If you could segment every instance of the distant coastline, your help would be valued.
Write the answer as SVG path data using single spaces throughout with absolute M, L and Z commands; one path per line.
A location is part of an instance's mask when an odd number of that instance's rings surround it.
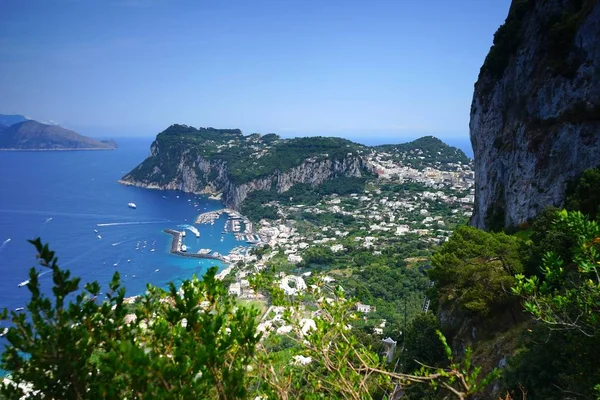
M 106 151 L 115 150 L 115 148 L 68 148 L 46 149 L 28 149 L 6 148 L 0 148 L 0 151 L 21 152 L 38 152 L 61 151 Z

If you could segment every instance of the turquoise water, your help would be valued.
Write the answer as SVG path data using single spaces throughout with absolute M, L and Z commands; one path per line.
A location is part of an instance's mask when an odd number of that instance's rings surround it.
M 162 231 L 167 228 L 180 229 L 193 222 L 199 213 L 222 208 L 221 203 L 204 197 L 175 191 L 150 190 L 120 185 L 116 181 L 146 157 L 151 139 L 122 139 L 116 151 L 70 152 L 0 152 L 0 265 L 0 308 L 14 309 L 25 305 L 29 297 L 27 287 L 18 287 L 19 283 L 27 279 L 29 269 L 36 264 L 34 248 L 26 241 L 39 236 L 57 252 L 61 266 L 69 269 L 84 282 L 98 281 L 105 290 L 115 270 L 119 272 L 128 295 L 144 293 L 147 283 L 163 287 L 170 281 L 178 282 L 195 274 L 201 275 L 212 265 L 224 266 L 217 261 L 183 257 L 170 254 L 171 236 Z M 226 218 L 222 216 L 214 225 L 197 225 L 201 235 L 198 239 L 188 230 L 184 243 L 193 251 L 206 247 L 225 255 L 234 247 L 247 244 L 235 240 L 232 234 L 221 235 Z M 45 274 L 39 279 L 45 289 L 51 288 L 51 274 Z M 129 201 L 137 204 L 137 209 L 128 208 Z

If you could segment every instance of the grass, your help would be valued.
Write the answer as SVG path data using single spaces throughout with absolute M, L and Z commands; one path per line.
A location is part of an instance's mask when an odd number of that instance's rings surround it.
M 259 313 L 259 319 L 263 315 L 267 308 L 266 304 L 265 302 L 260 300 L 238 299 L 237 301 L 240 305 L 248 308 L 252 308 L 256 309 Z

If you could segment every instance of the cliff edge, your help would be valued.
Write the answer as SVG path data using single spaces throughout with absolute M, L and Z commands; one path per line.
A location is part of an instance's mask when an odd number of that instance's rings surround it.
M 518 225 L 532 218 L 547 206 L 562 206 L 568 183 L 579 176 L 584 170 L 600 164 L 600 2 L 596 0 L 513 0 L 507 19 L 494 36 L 494 43 L 482 67 L 476 84 L 471 108 L 470 135 L 475 157 L 474 164 L 476 180 L 475 209 L 470 223 L 478 228 L 495 230 Z

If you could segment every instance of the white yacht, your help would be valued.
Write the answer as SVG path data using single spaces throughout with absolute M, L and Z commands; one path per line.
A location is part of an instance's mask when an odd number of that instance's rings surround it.
M 137 209 L 135 208 L 137 207 L 135 203 L 131 202 L 129 204 L 128 202 L 128 207 L 133 209 Z

